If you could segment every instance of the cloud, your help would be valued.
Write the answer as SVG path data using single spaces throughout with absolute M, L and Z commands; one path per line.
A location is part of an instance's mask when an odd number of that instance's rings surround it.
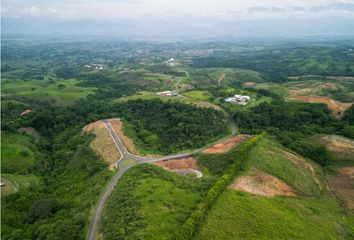
M 335 0 L 298 0 L 294 2 L 293 0 L 250 0 L 246 1 L 242 0 L 168 0 L 49 0 L 2 0 L 2 6 L 8 10 L 2 13 L 3 16 L 22 16 L 69 18 L 100 19 L 112 20 L 124 18 L 136 19 L 141 18 L 182 18 L 186 16 L 203 19 L 222 19 L 226 20 L 233 19 L 243 20 L 263 18 L 282 17 L 289 17 L 311 15 L 348 15 L 352 16 L 354 12 L 354 0 L 346 0 L 346 2 Z
M 315 13 L 332 12 L 332 13 L 336 12 L 340 13 L 341 12 L 353 13 L 354 11 L 354 4 L 350 3 L 332 3 L 334 4 L 324 5 L 319 5 L 306 8 L 304 7 L 298 6 L 294 6 L 286 8 L 274 7 L 252 7 L 248 8 L 248 13 L 252 15 L 263 14 L 278 14 L 285 13 L 290 14 L 302 12 L 303 13 Z
M 43 8 L 36 6 L 30 6 L 32 7 L 21 8 L 17 10 L 17 14 L 21 16 L 41 17 L 52 17 L 67 18 L 71 18 L 76 16 L 76 14 L 75 10 L 70 9 L 54 8 Z

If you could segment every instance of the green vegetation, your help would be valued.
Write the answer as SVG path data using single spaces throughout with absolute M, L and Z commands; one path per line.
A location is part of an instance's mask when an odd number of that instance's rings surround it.
M 182 240 L 191 239 L 194 237 L 206 216 L 209 210 L 213 205 L 219 196 L 226 188 L 230 183 L 232 179 L 236 176 L 244 169 L 247 158 L 250 151 L 262 138 L 264 138 L 265 134 L 261 134 L 241 144 L 237 149 L 233 151 L 233 162 L 230 166 L 221 177 L 219 177 L 212 187 L 209 190 L 205 197 L 198 204 L 196 209 L 178 230 L 174 233 L 174 239 L 178 239 Z
M 27 174 L 32 171 L 34 167 L 43 157 L 38 151 L 36 147 L 33 143 L 33 138 L 19 134 L 11 134 L 3 133 L 2 136 L 1 149 L 2 171 L 4 173 L 12 173 Z
M 338 120 L 332 117 L 325 105 L 321 104 L 288 103 L 278 99 L 270 103 L 265 103 L 251 109 L 236 111 L 235 116 L 240 127 L 240 131 L 244 133 L 255 133 L 263 131 L 267 131 L 276 136 L 283 145 L 297 152 L 302 155 L 311 159 L 322 165 L 329 165 L 333 160 L 332 155 L 327 151 L 325 147 L 315 144 L 310 144 L 305 141 L 306 137 L 319 133 L 337 133 L 350 137 L 352 133 L 348 131 L 348 122 L 342 120 Z
M 343 211 L 338 204 L 333 198 L 323 198 L 319 199 L 305 198 L 307 199 L 295 198 L 275 197 L 271 198 L 254 196 L 233 190 L 228 189 L 220 196 L 215 204 L 212 208 L 206 220 L 195 239 L 209 239 L 211 240 L 218 239 L 306 239 L 310 240 L 317 239 L 351 239 L 346 229 L 348 226 L 348 220 L 343 215 Z
M 30 186 L 34 187 L 39 184 L 39 180 L 40 181 L 38 177 L 33 175 L 27 175 L 7 174 L 1 174 L 1 178 L 5 185 L 1 187 L 1 194 L 2 196 L 6 196 L 16 192 L 25 190 L 29 188 Z
M 7 97 L 18 99 L 32 99 L 41 102 L 48 102 L 60 106 L 66 106 L 71 104 L 77 99 L 86 97 L 89 94 L 93 93 L 94 88 L 90 88 L 80 87 L 76 85 L 81 82 L 71 79 L 69 80 L 29 80 L 25 81 L 21 80 L 17 80 L 7 81 L 2 83 L 2 93 Z
M 171 239 L 175 229 L 180 226 L 183 221 L 185 221 L 198 202 L 210 185 L 210 182 L 206 180 L 200 180 L 196 181 L 191 178 L 186 178 L 151 165 L 144 164 L 132 168 L 122 177 L 107 204 L 103 217 L 103 232 L 106 240 L 115 239 Z
M 325 186 L 318 178 L 322 180 L 322 175 L 320 174 L 317 166 L 300 157 L 296 158 L 288 155 L 287 154 L 291 153 L 282 148 L 280 145 L 266 137 L 254 148 L 251 151 L 248 160 L 248 167 L 253 167 L 276 176 L 295 188 L 297 194 L 308 196 L 320 196 L 321 192 Z
M 176 102 L 193 105 L 195 106 L 202 107 L 213 108 L 217 110 L 221 109 L 220 107 L 216 105 L 209 102 L 203 101 L 199 101 L 195 99 L 187 98 L 179 96 L 168 97 L 164 96 L 160 96 L 156 95 L 156 92 L 141 91 L 136 94 L 128 96 L 124 96 L 120 98 L 112 100 L 113 103 L 121 103 L 126 102 L 130 100 L 136 100 L 138 99 L 145 100 L 160 99 L 161 101 L 168 102 Z
M 187 97 L 199 100 L 201 100 L 205 101 L 210 99 L 211 95 L 211 94 L 205 91 L 196 90 L 192 90 L 194 91 L 191 91 L 183 93 L 183 95 L 187 96 Z
M 129 101 L 125 103 L 114 106 L 114 112 L 118 113 L 124 120 L 124 132 L 133 139 L 142 152 L 147 153 L 158 153 L 167 154 L 189 149 L 193 149 L 201 147 L 220 138 L 228 133 L 228 123 L 224 113 L 208 108 L 200 108 L 185 104 L 170 102 L 164 102 L 158 99 L 151 100 L 141 100 Z
M 249 153 L 245 170 L 256 168 L 273 175 L 293 186 L 299 196 L 295 197 L 266 197 L 256 196 L 230 189 L 223 192 L 211 209 L 204 223 L 197 234 L 196 239 L 265 239 L 349 239 L 354 233 L 350 228 L 350 222 L 344 214 L 344 210 L 340 206 L 335 198 L 329 196 L 319 167 L 307 160 L 298 158 L 295 163 L 281 146 L 267 138 L 263 138 L 258 143 Z
M 226 112 L 233 114 L 241 132 L 256 134 L 266 131 L 277 138 L 281 144 L 325 166 L 332 165 L 334 158 L 321 144 L 309 143 L 309 138 L 315 134 L 338 134 L 354 139 L 354 107 L 350 108 L 341 119 L 334 119 L 324 105 L 283 102 L 284 90 L 315 87 L 316 93 L 347 102 L 353 99 L 352 79 L 346 78 L 302 77 L 291 83 L 287 77 L 311 74 L 346 76 L 354 76 L 353 55 L 347 50 L 354 47 L 351 41 L 304 41 L 279 44 L 267 42 L 187 43 L 162 44 L 137 42 L 89 41 L 17 41 L 7 40 L 2 43 L 1 73 L 2 77 L 2 130 L 2 173 L 8 188 L 1 201 L 1 238 L 6 239 L 47 239 L 78 240 L 85 238 L 93 208 L 113 173 L 109 172 L 105 163 L 89 149 L 93 136 L 79 134 L 83 126 L 100 119 L 122 117 L 125 132 L 132 138 L 143 153 L 156 153 L 165 154 L 192 149 L 210 144 L 229 133 Z M 322 182 L 321 167 L 312 164 L 315 174 L 301 168 L 284 156 L 284 148 L 266 138 L 255 147 L 246 143 L 225 154 L 197 156 L 200 167 L 208 173 L 201 179 L 180 176 L 149 165 L 142 165 L 131 169 L 118 184 L 118 189 L 109 200 L 104 218 L 103 231 L 106 237 L 114 239 L 205 238 L 225 239 L 229 236 L 248 235 L 259 239 L 285 236 L 305 239 L 311 235 L 333 239 L 334 225 L 339 239 L 353 235 L 346 235 L 347 221 L 340 207 L 326 193 Z M 291 198 L 261 198 L 226 189 L 228 185 L 241 170 L 256 167 L 273 174 L 295 188 L 298 196 Z M 248 106 L 241 107 L 225 104 L 222 99 L 236 93 L 250 95 L 252 99 Z M 156 91 L 177 89 L 182 93 L 186 92 L 189 97 L 162 98 L 155 95 Z M 17 133 L 21 127 L 33 127 L 41 134 L 38 140 Z M 167 56 L 178 60 L 174 67 L 163 64 Z M 228 218 L 213 224 L 215 211 Z M 19 116 L 26 109 L 33 110 L 29 115 Z M 102 69 L 86 66 L 101 63 Z M 311 176 L 318 177 L 319 185 Z M 260 83 L 265 89 L 257 89 Z M 133 163 L 129 160 L 122 165 Z M 257 137 L 248 142 L 256 141 Z
M 164 81 L 170 78 L 170 76 L 164 74 L 152 73 L 146 73 L 144 76 L 144 80 L 153 80 Z
M 322 46 L 304 45 L 301 47 L 297 47 L 296 44 L 288 43 L 287 46 L 282 47 L 271 45 L 258 48 L 251 46 L 243 48 L 230 45 L 228 47 L 215 51 L 211 54 L 206 56 L 193 58 L 192 68 L 211 68 L 220 67 L 248 69 L 261 73 L 262 78 L 270 82 L 282 82 L 286 81 L 288 76 L 320 75 L 323 76 L 354 76 L 353 55 L 349 52 L 345 46 L 336 45 L 335 47 L 331 46 Z
M 56 239 L 57 235 L 64 239 L 83 239 L 86 233 L 83 230 L 88 223 L 90 211 L 93 204 L 97 200 L 102 188 L 110 178 L 112 173 L 107 170 L 107 166 L 94 155 L 92 151 L 88 146 L 87 139 L 83 139 L 77 136 L 75 147 L 69 147 L 67 136 L 71 138 L 70 135 L 65 136 L 69 132 L 64 132 L 60 141 L 58 137 L 54 147 L 58 149 L 48 161 L 56 159 L 57 170 L 51 173 L 47 178 L 45 187 L 41 184 L 31 186 L 30 191 L 23 191 L 2 198 L 2 237 L 5 239 L 28 239 L 32 238 L 37 239 Z M 22 176 L 15 176 L 15 181 L 24 180 Z M 58 158 L 61 154 L 65 158 L 61 158 L 62 162 L 58 162 Z M 34 181 L 34 177 L 28 178 L 27 176 L 26 180 Z M 13 176 L 5 174 L 5 178 Z

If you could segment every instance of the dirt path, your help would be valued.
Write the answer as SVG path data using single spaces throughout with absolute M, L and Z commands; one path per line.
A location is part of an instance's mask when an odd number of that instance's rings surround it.
M 220 77 L 218 79 L 218 85 L 220 88 L 222 80 L 225 78 L 226 74 L 222 73 L 221 73 Z

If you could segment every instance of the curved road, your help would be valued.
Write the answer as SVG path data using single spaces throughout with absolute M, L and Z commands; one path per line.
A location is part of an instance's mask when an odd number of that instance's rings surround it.
M 121 178 L 128 169 L 136 165 L 144 163 L 151 163 L 164 160 L 173 160 L 183 159 L 201 151 L 202 149 L 198 149 L 191 152 L 172 155 L 154 158 L 135 155 L 128 152 L 124 145 L 116 133 L 108 120 L 103 120 L 105 126 L 118 149 L 121 154 L 120 159 L 116 163 L 116 167 L 118 170 L 104 191 L 101 195 L 96 206 L 94 214 L 91 220 L 87 235 L 87 240 L 95 240 L 97 235 L 98 225 L 99 225 L 104 206 L 107 200 L 113 191 L 120 178 Z M 236 124 L 231 116 L 229 114 L 228 118 L 232 131 L 232 135 L 235 135 L 237 132 L 237 128 Z M 133 160 L 132 162 L 128 162 L 125 160 Z M 223 139 L 219 141 L 223 141 Z

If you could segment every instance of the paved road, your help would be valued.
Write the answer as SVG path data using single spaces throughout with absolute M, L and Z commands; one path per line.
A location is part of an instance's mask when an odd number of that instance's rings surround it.
M 87 240 L 96 240 L 97 230 L 101 217 L 104 206 L 107 200 L 113 191 L 120 178 L 121 178 L 128 169 L 136 165 L 144 163 L 150 163 L 163 160 L 178 159 L 182 159 L 186 157 L 190 156 L 196 152 L 194 152 L 177 154 L 168 156 L 154 158 L 148 157 L 144 157 L 136 155 L 129 153 L 120 139 L 116 133 L 108 120 L 103 120 L 105 126 L 121 154 L 120 159 L 116 163 L 117 172 L 113 178 L 100 197 L 90 224 L 88 231 Z M 125 160 L 134 160 L 130 162 L 126 162 Z
M 195 150 L 191 152 L 183 153 L 160 157 L 153 158 L 140 156 L 129 153 L 120 139 L 114 130 L 112 126 L 108 120 L 103 120 L 105 126 L 121 154 L 120 159 L 116 163 L 116 167 L 118 170 L 100 197 L 96 206 L 95 211 L 90 223 L 87 236 L 87 240 L 96 240 L 97 232 L 101 217 L 104 206 L 107 200 L 113 191 L 120 178 L 121 178 L 128 169 L 136 165 L 146 163 L 151 163 L 164 160 L 169 160 L 176 159 L 174 160 L 183 159 L 192 155 L 199 152 L 205 148 Z M 235 123 L 231 116 L 228 116 L 233 135 L 237 134 L 237 128 Z M 127 160 L 133 160 L 131 161 L 125 161 Z

